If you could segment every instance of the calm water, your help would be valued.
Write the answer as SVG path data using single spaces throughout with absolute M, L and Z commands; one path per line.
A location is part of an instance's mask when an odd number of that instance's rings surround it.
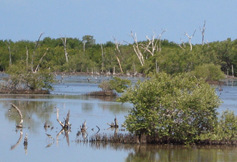
M 54 85 L 55 89 L 50 95 L 0 95 L 0 125 L 1 129 L 0 138 L 0 147 L 1 161 L 37 161 L 41 162 L 52 161 L 116 161 L 120 162 L 127 161 L 158 161 L 162 162 L 185 161 L 196 161 L 200 162 L 207 161 L 220 161 L 237 161 L 237 147 L 231 146 L 213 146 L 191 147 L 167 145 L 136 145 L 118 144 L 90 143 L 85 140 L 92 138 L 97 133 L 111 135 L 118 133 L 125 133 L 121 125 L 124 121 L 124 117 L 133 106 L 127 103 L 121 104 L 114 101 L 114 99 L 102 98 L 101 99 L 83 96 L 83 94 L 98 90 L 98 84 L 103 80 L 109 79 L 109 77 L 98 78 L 83 76 L 71 76 L 73 77 L 56 78 L 62 83 Z M 237 86 L 223 86 L 223 91 L 217 93 L 224 102 L 218 110 L 220 112 L 228 108 L 237 114 L 236 106 L 237 104 Z M 72 126 L 71 132 L 65 134 L 65 132 L 60 134 L 61 127 L 56 120 L 56 112 L 55 107 L 59 108 L 59 118 L 62 122 L 70 109 L 70 122 Z M 11 108 L 10 102 L 14 104 L 20 108 L 24 117 L 23 130 L 16 129 L 16 125 L 21 120 L 15 109 Z M 118 130 L 109 129 L 108 123 L 112 122 L 116 115 L 120 125 Z M 76 136 L 80 126 L 86 120 L 87 126 L 87 134 Z M 27 132 L 28 138 L 28 146 L 24 147 L 23 142 Z M 42 126 L 46 123 L 50 126 L 46 129 Z M 46 133 L 51 135 L 52 138 L 49 138 Z M 137 80 L 132 78 L 134 83 Z

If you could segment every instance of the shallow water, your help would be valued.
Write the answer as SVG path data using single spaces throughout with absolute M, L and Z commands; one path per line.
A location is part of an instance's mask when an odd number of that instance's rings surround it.
M 54 85 L 55 89 L 50 95 L 0 95 L 0 123 L 1 121 L 0 145 L 1 161 L 69 161 L 162 161 L 233 161 L 237 158 L 235 146 L 213 146 L 191 147 L 168 145 L 138 145 L 118 144 L 90 143 L 86 141 L 94 136 L 98 131 L 102 134 L 112 135 L 116 133 L 126 133 L 121 126 L 125 118 L 124 117 L 132 107 L 130 103 L 121 104 L 110 98 L 96 98 L 85 96 L 83 94 L 98 90 L 98 83 L 109 78 L 108 77 L 100 78 L 91 77 L 89 81 L 87 76 L 73 76 L 71 77 L 64 77 L 62 83 Z M 217 111 L 220 112 L 228 108 L 237 114 L 236 104 L 237 105 L 237 86 L 223 86 L 223 91 L 217 91 L 217 93 L 224 102 Z M 59 118 L 62 122 L 70 109 L 70 122 L 72 126 L 71 132 L 59 134 L 61 127 L 56 119 L 56 106 L 59 110 Z M 16 125 L 20 120 L 19 116 L 16 110 L 11 107 L 11 103 L 17 105 L 21 110 L 24 117 L 23 129 L 16 129 Z M 86 120 L 87 126 L 87 134 L 76 136 L 80 126 Z M 118 119 L 120 126 L 118 130 L 112 130 L 107 123 L 111 123 L 115 117 Z M 25 148 L 23 143 L 26 133 L 28 137 L 28 144 Z M 50 126 L 46 129 L 42 126 L 46 123 Z M 137 80 L 132 78 L 134 83 Z M 45 134 L 51 135 L 51 138 Z

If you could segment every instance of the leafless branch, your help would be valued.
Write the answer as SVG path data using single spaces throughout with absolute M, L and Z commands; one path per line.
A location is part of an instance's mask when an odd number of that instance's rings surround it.
M 192 36 L 190 36 L 186 33 L 183 34 L 186 35 L 188 38 L 189 39 L 190 51 L 192 51 L 192 47 L 191 40 L 193 37 L 196 31 L 196 28 Z
M 33 72 L 34 73 L 36 73 L 38 71 L 40 63 L 42 62 L 42 60 L 45 56 L 47 53 L 48 49 L 47 47 L 46 51 L 41 58 L 38 64 Z
M 67 42 L 66 38 L 67 39 L 65 35 L 64 40 L 60 34 L 61 38 L 62 42 L 63 42 L 65 55 L 66 61 L 68 64 L 68 55 L 66 47 L 67 49 L 66 45 L 67 46 L 66 40 Z
M 23 116 L 19 108 L 13 104 L 11 102 L 12 107 L 16 109 L 21 119 L 20 123 L 15 127 L 22 128 L 23 126 Z
M 64 127 L 64 125 L 59 119 L 59 110 L 60 109 L 56 108 L 57 112 L 57 120 L 62 127 Z
M 113 36 L 116 47 L 116 49 L 121 56 L 121 52 L 119 48 L 120 43 L 118 42 L 117 41 Z M 115 56 L 118 62 L 120 69 L 120 70 L 123 75 L 123 71 L 119 57 L 115 54 Z
M 200 26 L 200 30 L 202 34 L 202 45 L 204 45 L 204 41 L 205 29 L 206 21 L 204 21 L 204 24 L 202 30 Z
M 138 45 L 136 33 L 134 35 L 132 31 L 131 30 L 131 34 L 129 34 L 134 40 L 135 44 L 133 44 L 133 47 L 134 51 L 136 54 L 142 66 L 144 65 L 144 58 L 142 53 L 139 48 L 139 45 Z
M 41 37 L 44 33 L 41 33 L 36 44 L 33 52 L 31 64 L 31 69 L 33 73 L 33 65 L 35 52 L 37 48 Z

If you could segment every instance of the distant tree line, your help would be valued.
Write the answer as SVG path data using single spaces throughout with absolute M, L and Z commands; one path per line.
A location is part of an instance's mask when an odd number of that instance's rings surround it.
M 90 35 L 83 36 L 81 40 L 77 38 L 71 38 L 63 37 L 55 39 L 48 37 L 38 41 L 29 41 L 23 40 L 15 42 L 8 40 L 0 40 L 0 71 L 6 71 L 11 66 L 23 61 L 27 63 L 27 65 L 34 67 L 39 64 L 38 70 L 45 69 L 49 69 L 54 72 L 75 72 L 114 73 L 138 73 L 147 74 L 151 73 L 164 72 L 168 74 L 173 74 L 177 73 L 190 72 L 194 70 L 198 67 L 205 66 L 209 64 L 220 67 L 223 72 L 228 75 L 236 75 L 237 67 L 237 40 L 232 41 L 230 38 L 224 41 L 211 42 L 204 44 L 197 44 L 193 45 L 188 42 L 179 44 L 158 38 L 153 37 L 153 38 L 138 42 L 136 40 L 136 36 L 132 32 L 131 35 L 134 39 L 134 43 L 118 42 L 114 37 L 114 42 L 110 41 L 103 43 L 96 43 L 95 39 Z M 40 60 L 44 54 L 46 50 L 47 53 L 41 62 L 32 60 Z

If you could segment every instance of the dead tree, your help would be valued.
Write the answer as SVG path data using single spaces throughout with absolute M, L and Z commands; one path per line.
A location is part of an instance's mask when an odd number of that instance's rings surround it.
M 192 36 L 190 36 L 186 33 L 183 34 L 186 35 L 188 38 L 189 39 L 190 51 L 192 51 L 192 45 L 191 40 L 193 37 L 196 31 L 197 30 L 195 30 Z
M 61 126 L 63 130 L 70 130 L 71 126 L 70 122 L 69 124 L 70 110 L 68 111 L 67 116 L 64 122 L 64 123 L 59 120 L 59 112 L 58 114 L 59 110 L 60 109 L 56 108 L 57 110 L 57 120 Z
M 81 131 L 81 132 L 85 132 L 88 128 L 86 126 L 86 120 L 85 120 L 80 127 Z
M 116 47 L 116 49 L 114 50 L 118 51 L 119 55 L 121 55 L 121 50 L 120 52 L 119 45 L 122 43 L 116 42 L 118 41 L 114 38 L 115 43 Z M 116 55 L 116 54 L 115 52 L 115 56 L 118 62 L 120 69 L 122 75 L 123 73 L 123 71 L 119 57 Z
M 34 58 L 35 52 L 37 48 L 41 37 L 44 33 L 41 33 L 36 44 L 32 55 L 31 68 L 32 72 L 34 72 L 33 66 L 34 60 Z
M 47 54 L 48 49 L 47 47 L 46 51 L 40 59 L 39 63 L 38 64 L 33 72 L 34 73 L 35 73 L 39 70 L 39 66 L 46 54 Z
M 182 43 L 183 47 L 182 48 L 181 44 L 176 43 L 182 50 L 186 50 L 184 49 L 186 46 L 182 39 L 180 39 Z
M 151 55 L 152 56 L 153 56 L 155 52 L 158 48 L 157 47 L 158 40 L 155 39 L 155 32 L 153 36 L 151 39 L 147 36 L 146 37 L 148 41 L 148 43 L 146 44 L 140 44 L 140 47 L 145 50 L 144 51 L 143 53 L 147 52 L 146 51 L 150 53 Z
M 158 40 L 159 38 L 159 46 L 158 50 L 160 53 L 161 49 L 161 37 L 163 33 L 167 31 L 165 28 L 159 35 Z
M 204 41 L 205 27 L 206 21 L 204 21 L 204 24 L 202 30 L 200 26 L 200 30 L 202 34 L 202 45 L 204 45 Z
M 64 51 L 67 64 L 68 62 L 68 56 L 67 49 L 66 38 L 67 40 L 66 35 L 64 39 L 61 37 L 62 43 L 63 41 L 64 49 Z
M 142 66 L 143 66 L 145 61 L 144 60 L 143 54 L 142 53 L 139 48 L 139 43 L 138 45 L 136 33 L 134 34 L 133 34 L 132 30 L 130 35 L 134 40 L 134 42 L 133 47 L 134 51 L 136 54 Z
M 118 122 L 116 116 L 113 123 L 112 121 L 111 124 L 107 123 L 111 128 L 118 128 L 119 127 Z
M 57 120 L 61 126 L 62 127 L 61 131 L 57 134 L 56 138 L 57 144 L 58 146 L 58 138 L 60 134 L 64 132 L 65 134 L 66 139 L 69 146 L 69 134 L 71 130 L 71 124 L 69 123 L 70 111 L 70 110 L 68 111 L 67 116 L 64 122 L 64 123 L 59 120 L 59 112 L 58 114 L 59 109 L 57 108 L 56 107 L 57 113 Z
M 11 102 L 12 107 L 16 109 L 21 119 L 20 123 L 17 125 L 15 126 L 18 128 L 22 128 L 23 126 L 23 116 L 19 108 L 13 104 Z

